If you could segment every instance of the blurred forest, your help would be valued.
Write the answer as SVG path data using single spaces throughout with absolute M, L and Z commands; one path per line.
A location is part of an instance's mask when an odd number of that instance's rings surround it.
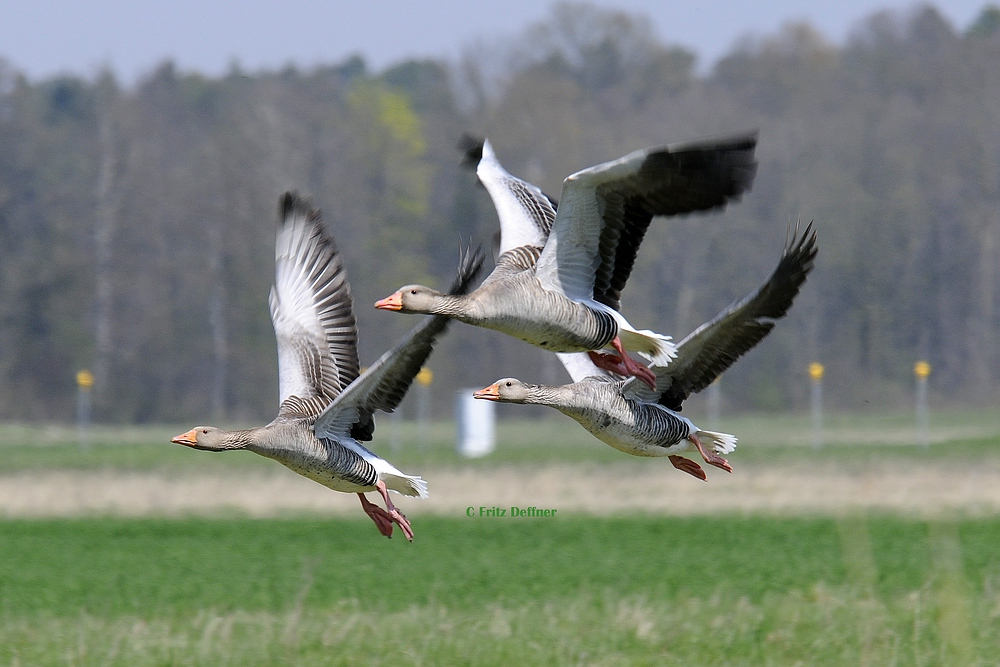
M 506 168 L 559 197 L 562 179 L 574 171 L 642 147 L 757 129 L 759 168 L 753 191 L 723 213 L 654 221 L 623 299 L 623 311 L 633 324 L 680 337 L 761 283 L 775 266 L 790 224 L 815 220 L 821 241 L 817 267 L 788 318 L 722 381 L 727 407 L 754 410 L 803 409 L 808 403 L 808 363 L 824 362 L 829 403 L 844 409 L 899 407 L 912 401 L 914 361 L 930 360 L 932 397 L 939 403 L 989 404 L 1000 394 L 1000 8 L 988 5 L 971 26 L 954 27 L 931 6 L 867 18 L 844 45 L 832 45 L 807 24 L 789 25 L 776 35 L 746 40 L 702 75 L 691 52 L 658 42 L 643 17 L 566 3 L 522 36 L 470 49 L 460 62 L 411 61 L 374 73 L 360 57 L 315 69 L 245 72 L 236 65 L 221 79 L 180 71 L 167 62 L 132 87 L 120 85 L 113 72 L 31 81 L 0 59 L 0 420 L 72 420 L 78 369 L 93 370 L 96 418 L 110 422 L 268 420 L 277 408 L 276 356 L 266 299 L 273 276 L 273 240 L 278 194 L 292 187 L 314 197 L 346 257 L 360 327 L 362 364 L 371 362 L 418 319 L 374 310 L 372 303 L 407 282 L 447 286 L 462 243 L 490 242 L 498 223 L 491 204 L 472 172 L 461 168 L 456 143 L 464 130 L 489 136 Z M 566 380 L 556 357 L 499 334 L 456 323 L 431 360 L 435 415 L 449 415 L 456 391 L 512 375 L 534 383 Z

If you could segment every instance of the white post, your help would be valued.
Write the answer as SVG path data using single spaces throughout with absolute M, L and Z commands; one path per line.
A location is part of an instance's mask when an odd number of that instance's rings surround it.
M 458 452 L 463 456 L 470 458 L 485 456 L 492 452 L 495 447 L 495 404 L 491 401 L 478 400 L 473 397 L 475 388 L 463 389 L 458 393 L 456 407 L 456 418 L 458 435 L 457 444 Z
M 809 372 L 811 383 L 811 405 L 812 427 L 812 445 L 814 449 L 818 449 L 822 447 L 823 443 L 823 431 L 822 380 L 825 368 L 821 363 L 814 362 L 809 365 Z
M 914 367 L 914 372 L 916 379 L 916 410 L 917 432 L 917 444 L 927 447 L 929 446 L 929 431 L 928 396 L 928 379 L 931 372 L 931 365 L 925 361 L 917 361 Z

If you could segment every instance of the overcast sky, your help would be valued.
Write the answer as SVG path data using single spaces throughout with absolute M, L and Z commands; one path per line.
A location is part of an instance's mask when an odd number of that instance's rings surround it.
M 264 0 L 86 0 L 0 0 L 0 55 L 34 79 L 67 72 L 89 76 L 107 64 L 128 84 L 169 58 L 183 70 L 215 75 L 225 72 L 235 59 L 248 71 L 279 68 L 289 63 L 301 66 L 338 62 L 359 52 L 375 70 L 412 57 L 454 57 L 472 43 L 516 35 L 528 25 L 547 16 L 549 4 L 540 0 L 392 0 L 284 0 L 275 3 Z M 799 0 L 750 1 L 746 0 L 599 0 L 593 4 L 646 14 L 665 43 L 684 46 L 698 53 L 700 70 L 710 66 L 742 36 L 774 34 L 786 22 L 807 20 L 831 40 L 840 43 L 860 20 L 881 9 L 912 9 L 916 4 L 897 0 L 846 0 L 806 3 Z M 966 29 L 989 0 L 941 0 L 933 4 L 959 29 Z

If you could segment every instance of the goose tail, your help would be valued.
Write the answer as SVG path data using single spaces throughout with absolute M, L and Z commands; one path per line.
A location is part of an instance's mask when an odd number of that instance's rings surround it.
M 670 337 L 648 330 L 630 330 L 621 329 L 619 334 L 623 347 L 627 350 L 632 350 L 649 361 L 655 366 L 667 366 L 677 355 L 677 348 Z
M 710 431 L 699 430 L 695 433 L 701 440 L 711 442 L 712 449 L 717 453 L 722 454 L 728 454 L 733 452 L 736 448 L 737 439 L 734 435 Z
M 382 478 L 388 489 L 397 493 L 407 496 L 423 498 L 428 498 L 428 494 L 427 483 L 421 477 L 401 474 L 384 474 Z

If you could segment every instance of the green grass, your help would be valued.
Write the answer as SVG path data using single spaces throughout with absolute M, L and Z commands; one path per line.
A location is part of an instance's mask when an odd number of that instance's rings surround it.
M 158 519 L 0 520 L 0 665 L 149 666 L 172 665 L 511 665 L 589 664 L 594 665 L 995 665 L 1000 647 L 1000 517 L 925 521 L 887 516 L 803 517 L 593 518 L 570 514 L 554 519 L 518 520 L 415 517 L 416 543 L 381 538 L 367 519 Z M 1000 462 L 1000 425 L 992 413 L 933 414 L 931 447 L 912 446 L 912 421 L 909 414 L 828 415 L 825 447 L 812 450 L 807 416 L 748 416 L 726 419 L 717 427 L 741 437 L 733 462 L 739 465 L 834 465 L 850 470 L 876 462 L 975 465 Z M 80 448 L 73 428 L 0 425 L 0 475 L 34 470 L 237 471 L 273 469 L 275 463 L 245 452 L 214 455 L 169 444 L 169 437 L 189 427 L 94 428 L 89 447 Z M 480 460 L 466 461 L 455 455 L 453 425 L 436 422 L 426 429 L 382 418 L 373 448 L 407 470 L 546 464 L 645 466 L 651 462 L 622 454 L 598 442 L 569 420 L 500 422 L 498 451 Z
M 931 523 L 888 517 L 827 519 L 723 518 L 565 518 L 531 521 L 420 518 L 416 543 L 382 539 L 367 522 L 356 520 L 135 520 L 111 519 L 0 522 L 0 664 L 28 665 L 553 664 L 860 664 L 939 665 L 972 664 L 977 656 L 989 664 L 1000 651 L 1000 518 Z

